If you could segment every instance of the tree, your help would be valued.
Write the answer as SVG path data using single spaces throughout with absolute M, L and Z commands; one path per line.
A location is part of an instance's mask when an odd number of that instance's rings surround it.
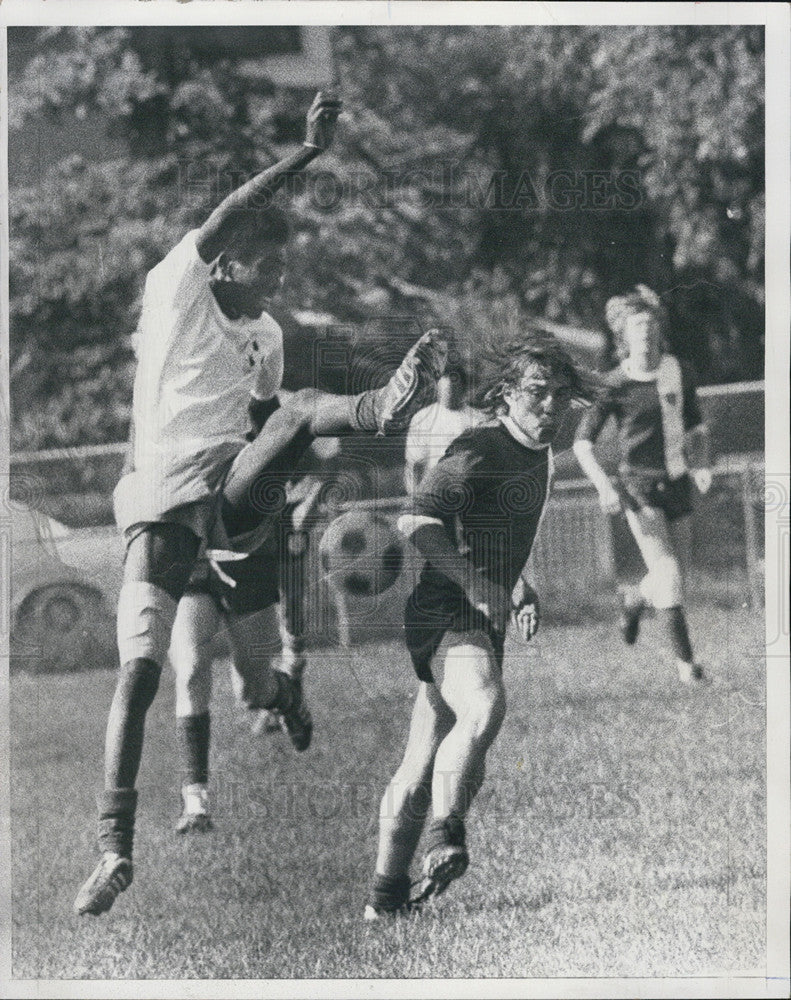
M 677 347 L 709 382 L 761 376 L 763 322 L 763 37 L 761 28 L 433 27 L 336 29 L 334 46 L 346 109 L 338 143 L 293 193 L 294 241 L 280 316 L 372 325 L 396 333 L 410 316 L 454 326 L 461 345 L 473 353 L 482 336 L 525 323 L 531 317 L 602 329 L 605 298 L 640 280 L 657 287 L 669 305 Z M 298 140 L 307 95 L 251 82 L 195 34 L 151 35 L 152 29 L 9 29 L 10 58 L 20 31 L 37 31 L 33 59 L 14 62 L 10 81 L 12 400 L 14 446 L 35 447 L 118 439 L 125 436 L 131 400 L 131 344 L 145 272 L 246 173 L 261 168 Z M 15 173 L 14 154 L 45 137 L 65 149 L 44 169 Z M 71 133 L 83 136 L 85 153 L 68 146 Z

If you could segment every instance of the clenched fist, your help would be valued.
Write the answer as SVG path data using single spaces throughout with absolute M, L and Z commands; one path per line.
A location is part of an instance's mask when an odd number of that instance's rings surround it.
M 321 91 L 317 94 L 307 114 L 307 125 L 305 145 L 324 151 L 331 145 L 334 136 L 337 120 L 342 108 L 342 102 L 334 93 Z

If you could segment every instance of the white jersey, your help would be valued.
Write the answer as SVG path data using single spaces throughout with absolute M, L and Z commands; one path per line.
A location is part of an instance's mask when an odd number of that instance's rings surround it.
M 122 478 L 116 491 L 116 511 L 119 522 L 133 523 L 119 509 L 119 501 L 132 500 L 138 521 L 210 495 L 235 456 L 244 446 L 248 423 L 247 406 L 251 391 L 261 398 L 269 398 L 279 390 L 283 373 L 282 329 L 268 313 L 256 319 L 231 320 L 223 314 L 209 286 L 211 267 L 202 260 L 196 247 L 196 230 L 190 233 L 148 274 L 135 344 L 138 363 L 134 386 L 132 425 L 133 473 Z
M 411 420 L 407 434 L 405 456 L 408 464 L 424 464 L 424 472 L 436 465 L 443 456 L 451 442 L 462 433 L 483 422 L 487 419 L 482 413 L 468 406 L 456 410 L 450 409 L 439 403 L 434 403 L 418 411 Z

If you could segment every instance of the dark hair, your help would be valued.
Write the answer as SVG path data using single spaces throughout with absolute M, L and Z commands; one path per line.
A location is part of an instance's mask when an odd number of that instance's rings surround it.
M 667 313 L 658 295 L 646 285 L 639 284 L 628 293 L 610 298 L 605 305 L 605 316 L 613 337 L 613 347 L 615 355 L 621 360 L 629 354 L 624 335 L 627 318 L 633 315 L 649 313 L 658 324 L 661 350 L 667 350 L 667 330 L 668 322 Z
M 269 205 L 263 208 L 246 210 L 243 234 L 236 243 L 227 248 L 228 255 L 233 257 L 237 254 L 246 258 L 255 257 L 256 249 L 268 243 L 284 245 L 289 241 L 291 229 L 288 215 L 281 207 L 273 205 Z
M 501 413 L 505 406 L 504 395 L 520 384 L 527 369 L 533 362 L 545 368 L 551 373 L 565 378 L 568 382 L 574 399 L 587 403 L 595 399 L 596 391 L 594 384 L 581 374 L 571 356 L 559 342 L 549 334 L 532 330 L 527 333 L 488 344 L 483 353 L 484 366 L 480 394 L 480 407 L 491 414 Z

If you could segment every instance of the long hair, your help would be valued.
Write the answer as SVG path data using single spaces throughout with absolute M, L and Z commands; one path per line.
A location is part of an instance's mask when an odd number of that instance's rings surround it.
M 482 354 L 483 368 L 478 395 L 478 405 L 491 416 L 506 411 L 505 394 L 520 385 L 526 371 L 531 364 L 538 364 L 552 374 L 566 379 L 570 385 L 573 399 L 584 404 L 592 402 L 597 397 L 597 385 L 589 375 L 581 373 L 571 356 L 555 338 L 546 333 L 532 330 L 525 333 L 487 344 Z
M 653 317 L 658 324 L 660 349 L 664 352 L 668 351 L 667 331 L 668 327 L 668 319 L 667 312 L 658 295 L 646 285 L 638 284 L 631 292 L 610 298 L 605 305 L 605 317 L 613 336 L 614 352 L 619 361 L 628 356 L 628 348 L 625 338 L 626 320 L 633 315 L 647 313 Z

